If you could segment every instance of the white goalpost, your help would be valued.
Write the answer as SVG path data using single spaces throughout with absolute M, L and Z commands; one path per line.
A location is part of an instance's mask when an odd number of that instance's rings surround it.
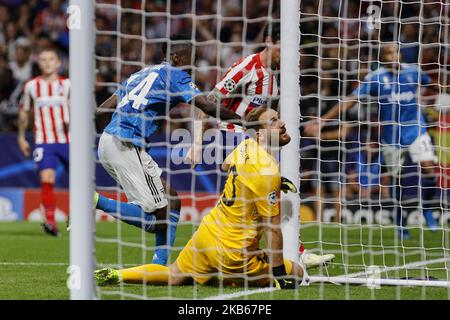
M 69 287 L 72 299 L 90 299 L 110 297 L 125 299 L 226 299 L 255 297 L 268 298 L 285 297 L 274 288 L 252 289 L 243 275 L 243 287 L 227 288 L 219 271 L 216 275 L 220 284 L 212 289 L 194 283 L 189 287 L 120 284 L 115 287 L 96 287 L 93 270 L 108 267 L 119 269 L 151 263 L 156 247 L 154 235 L 116 220 L 98 209 L 93 217 L 93 195 L 95 190 L 109 198 L 126 201 L 123 188 L 104 171 L 96 155 L 96 140 L 103 130 L 94 127 L 94 109 L 118 89 L 130 75 L 145 67 L 158 65 L 167 57 L 160 51 L 174 33 L 187 33 L 195 50 L 196 61 L 189 66 L 193 82 L 205 93 L 211 92 L 235 61 L 264 49 L 263 29 L 269 23 L 280 22 L 281 64 L 274 74 L 280 90 L 279 115 L 292 139 L 280 152 L 280 175 L 292 181 L 300 193 L 281 193 L 280 205 L 284 258 L 301 263 L 300 243 L 312 254 L 335 254 L 334 261 L 307 270 L 309 284 L 289 293 L 288 299 L 359 299 L 363 287 L 383 290 L 366 290 L 364 298 L 450 298 L 450 238 L 448 200 L 450 135 L 450 5 L 435 1 L 271 0 L 194 0 L 184 1 L 166 0 L 142 1 L 98 0 L 94 1 L 72 0 L 69 10 L 70 47 L 71 111 L 70 209 L 71 217 Z M 326 123 L 319 119 L 334 105 L 343 106 L 346 98 L 366 82 L 367 76 L 381 71 L 385 62 L 380 52 L 386 43 L 395 43 L 407 66 L 413 65 L 431 80 L 410 94 L 394 93 L 388 102 L 401 104 L 403 98 L 417 99 L 418 115 L 431 138 L 431 146 L 437 156 L 434 170 L 438 196 L 434 195 L 432 215 L 438 225 L 431 227 L 423 214 L 422 171 L 409 155 L 405 158 L 398 177 L 392 177 L 383 154 L 383 120 L 379 110 L 387 103 L 374 93 L 371 99 L 363 99 L 359 93 L 353 107 Z M 176 189 L 181 202 L 180 220 L 169 261 L 173 262 L 208 213 L 215 207 L 223 192 L 223 173 L 217 164 L 200 163 L 195 169 L 183 163 L 187 148 L 177 133 L 193 131 L 193 112 L 183 103 L 172 109 L 168 108 L 146 151 L 162 170 L 162 176 L 172 188 Z M 305 126 L 312 120 L 325 124 L 319 137 L 305 134 Z M 408 237 L 398 232 L 397 209 L 404 215 Z M 204 128 L 217 129 L 217 122 L 211 118 L 203 121 Z M 218 143 L 204 137 L 203 149 Z M 397 85 L 381 79 L 385 87 Z M 400 124 L 401 131 L 412 123 Z
M 93 277 L 95 244 L 94 239 L 93 200 L 95 172 L 94 167 L 95 162 L 94 151 L 94 85 L 95 62 L 93 58 L 95 41 L 94 22 L 94 5 L 93 1 L 77 0 L 72 0 L 68 9 L 69 18 L 68 23 L 70 30 L 70 71 L 71 89 L 70 100 L 71 110 L 70 114 L 71 118 L 70 169 L 70 219 L 71 223 L 70 242 L 70 265 L 67 271 L 69 275 L 67 285 L 70 291 L 70 298 L 74 300 L 86 300 L 95 298 L 95 286 Z
M 280 77 L 281 86 L 280 109 L 280 113 L 281 119 L 285 122 L 288 133 L 291 137 L 291 142 L 281 150 L 281 159 L 280 163 L 281 175 L 293 181 L 299 190 L 299 179 L 300 157 L 298 150 L 300 143 L 300 133 L 298 129 L 300 121 L 300 110 L 298 107 L 300 99 L 300 94 L 299 79 L 300 75 L 299 64 L 294 62 L 299 61 L 300 25 L 299 12 L 300 4 L 300 0 L 288 0 L 281 2 L 280 22 L 281 28 L 281 54 Z M 299 234 L 300 226 L 299 217 L 300 199 L 298 194 L 291 194 L 282 195 L 281 199 L 283 242 L 284 256 L 293 261 L 299 261 Z

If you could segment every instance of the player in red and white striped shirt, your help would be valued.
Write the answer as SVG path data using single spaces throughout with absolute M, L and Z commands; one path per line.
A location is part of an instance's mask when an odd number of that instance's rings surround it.
M 262 51 L 248 56 L 241 59 L 234 64 L 217 84 L 208 97 L 212 101 L 220 103 L 231 109 L 243 118 L 253 109 L 262 106 L 277 107 L 280 93 L 278 81 L 277 79 L 280 61 L 280 25 L 277 23 L 266 26 L 263 35 L 266 46 Z M 245 135 L 242 127 L 229 123 L 219 122 L 218 126 L 222 134 L 222 144 L 218 148 L 223 148 L 223 152 L 216 152 L 216 159 L 224 160 L 229 153 L 244 139 Z M 304 248 L 302 243 L 300 249 L 301 256 L 304 263 L 309 268 L 330 262 L 336 257 L 332 254 L 318 255 L 310 252 Z M 195 133 L 194 146 L 187 154 L 186 161 L 193 164 L 201 163 L 201 156 L 202 134 L 198 134 L 200 130 Z M 198 118 L 205 118 L 203 114 Z
M 263 105 L 271 107 L 277 107 L 280 92 L 276 72 L 279 68 L 280 58 L 280 27 L 278 23 L 266 26 L 263 35 L 266 47 L 261 51 L 243 58 L 236 62 L 227 72 L 208 96 L 208 100 L 222 104 L 244 118 L 246 114 L 255 108 Z M 226 156 L 242 141 L 244 133 L 243 128 L 232 123 L 218 122 L 218 127 L 221 131 L 222 135 L 221 137 L 222 141 L 218 147 L 223 149 L 223 153 L 219 151 L 216 155 L 216 159 L 218 163 L 222 163 Z M 186 162 L 194 164 L 201 163 L 202 159 L 201 151 L 202 137 L 201 130 L 194 130 L 195 138 L 194 146 L 188 153 L 186 157 Z M 202 113 L 197 115 L 198 119 L 203 119 L 209 116 Z
M 18 143 L 21 150 L 26 157 L 31 156 L 31 148 L 25 136 L 30 115 L 34 114 L 34 131 L 35 145 L 33 153 L 33 157 L 39 171 L 41 183 L 41 199 L 46 221 L 43 225 L 44 231 L 49 234 L 57 236 L 59 232 L 55 220 L 56 203 L 53 188 L 55 181 L 55 170 L 60 161 L 68 171 L 69 153 L 69 104 L 70 84 L 69 79 L 59 76 L 58 72 L 61 66 L 61 62 L 56 50 L 50 48 L 42 51 L 39 55 L 38 65 L 41 71 L 41 75 L 27 82 L 24 87 L 20 106 L 19 117 Z
M 279 43 L 272 46 L 270 55 L 267 48 L 260 52 L 248 56 L 237 61 L 228 71 L 219 83 L 217 83 L 212 93 L 215 101 L 221 101 L 227 108 L 231 109 L 239 115 L 244 118 L 246 114 L 255 108 L 264 105 L 272 106 L 277 103 L 279 96 L 279 88 L 276 74 L 273 73 L 279 69 L 280 52 Z M 233 132 L 242 132 L 242 128 L 233 124 L 220 123 L 220 129 Z

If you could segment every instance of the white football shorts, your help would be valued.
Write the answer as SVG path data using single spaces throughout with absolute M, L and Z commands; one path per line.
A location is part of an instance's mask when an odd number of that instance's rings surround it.
M 393 173 L 391 174 L 397 174 L 404 162 L 405 151 L 410 154 L 411 160 L 415 163 L 419 163 L 423 161 L 430 161 L 437 162 L 437 157 L 434 150 L 430 135 L 427 133 L 425 133 L 416 138 L 416 139 L 412 144 L 406 147 L 402 148 L 398 148 L 394 146 L 390 145 L 382 145 L 382 150 L 384 159 L 388 169 Z
M 122 141 L 116 137 L 104 132 L 100 138 L 98 149 L 98 153 L 99 159 L 105 169 L 122 187 L 130 203 L 138 204 L 145 212 L 151 212 L 164 207 L 169 203 L 160 177 L 162 172 L 158 165 L 144 149 L 136 147 L 130 143 Z

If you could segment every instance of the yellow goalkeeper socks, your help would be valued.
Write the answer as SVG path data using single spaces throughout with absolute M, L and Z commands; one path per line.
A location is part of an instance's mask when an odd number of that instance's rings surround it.
M 145 282 L 149 284 L 167 284 L 169 279 L 169 267 L 157 264 L 149 264 L 126 269 L 118 270 L 121 278 L 123 282 L 130 283 L 143 283 Z

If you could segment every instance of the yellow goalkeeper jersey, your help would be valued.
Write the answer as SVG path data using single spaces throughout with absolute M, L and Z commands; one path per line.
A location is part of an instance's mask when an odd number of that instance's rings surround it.
M 225 164 L 229 165 L 228 175 L 223 192 L 216 206 L 202 219 L 202 225 L 209 230 L 211 236 L 215 237 L 222 246 L 226 248 L 255 250 L 258 246 L 261 218 L 279 215 L 279 207 L 278 203 L 281 181 L 279 167 L 275 159 L 253 139 L 248 138 L 238 145 L 234 151 L 225 159 Z

